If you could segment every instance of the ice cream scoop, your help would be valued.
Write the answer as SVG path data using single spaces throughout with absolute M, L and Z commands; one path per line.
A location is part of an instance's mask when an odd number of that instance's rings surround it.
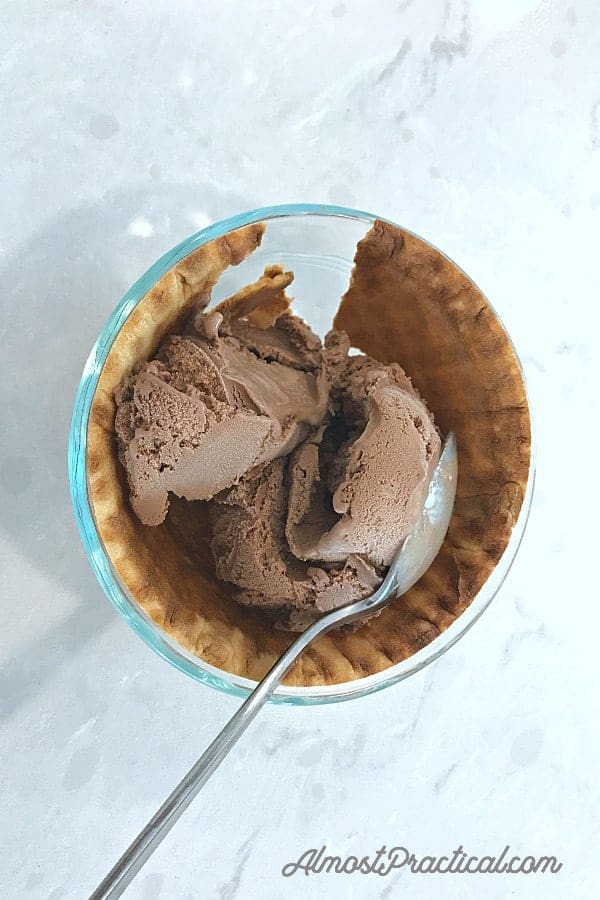
M 325 417 L 329 393 L 325 355 L 319 340 L 301 320 L 287 312 L 290 302 L 284 291 L 294 276 L 272 265 L 258 281 L 246 287 L 205 315 L 202 310 L 207 298 L 200 299 L 196 317 L 164 342 L 156 359 L 140 363 L 123 381 L 115 395 L 118 408 L 115 423 L 120 458 L 128 474 L 131 506 L 145 525 L 159 525 L 167 515 L 170 493 L 188 500 L 207 500 L 235 483 L 251 468 L 291 452 Z
M 106 900 L 120 896 L 258 713 L 299 655 L 320 635 L 337 626 L 348 624 L 379 610 L 406 592 L 427 570 L 437 555 L 444 540 L 453 510 L 458 470 L 456 440 L 452 432 L 446 440 L 438 463 L 429 482 L 426 497 L 415 526 L 397 552 L 380 587 L 370 596 L 327 613 L 307 628 L 283 654 L 141 832 L 94 893 L 89 900 Z
M 384 364 L 364 355 L 349 356 L 347 335 L 330 331 L 322 350 L 329 365 L 330 396 L 327 416 L 287 458 L 280 457 L 247 472 L 236 485 L 218 495 L 211 505 L 212 549 L 217 577 L 230 585 L 231 595 L 241 604 L 263 610 L 270 615 L 278 627 L 291 631 L 303 631 L 307 625 L 329 610 L 370 595 L 380 585 L 398 547 L 415 526 L 433 470 L 439 458 L 441 442 L 431 414 L 399 364 Z M 332 360 L 334 346 L 338 357 Z M 338 371 L 331 372 L 332 361 Z
M 371 595 L 381 583 L 398 546 L 412 530 L 440 452 L 440 436 L 429 408 L 398 363 L 384 363 L 363 354 L 351 355 L 347 333 L 330 331 L 322 341 L 301 318 L 293 314 L 285 291 L 294 276 L 278 266 L 268 266 L 263 276 L 205 313 L 206 298 L 203 294 L 191 316 L 163 341 L 153 359 L 138 363 L 116 390 L 115 430 L 120 459 L 128 477 L 130 504 L 143 525 L 159 526 L 165 519 L 172 496 L 209 503 L 214 572 L 236 602 L 265 612 L 279 629 L 300 632 L 325 612 Z

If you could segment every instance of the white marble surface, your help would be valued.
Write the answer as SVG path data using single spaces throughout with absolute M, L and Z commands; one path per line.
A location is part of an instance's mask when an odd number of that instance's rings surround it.
M 138 640 L 106 601 L 86 562 L 70 512 L 66 474 L 66 440 L 73 396 L 88 349 L 121 293 L 159 254 L 204 223 L 253 206 L 296 200 L 329 201 L 373 210 L 420 232 L 455 258 L 487 292 L 509 328 L 525 363 L 537 425 L 538 483 L 529 528 L 517 561 L 497 600 L 471 632 L 442 659 L 404 684 L 365 699 L 322 709 L 268 708 L 127 892 L 132 900 L 331 898 L 589 898 L 597 895 L 600 788 L 597 670 L 598 666 L 596 428 L 584 426 L 595 393 L 600 219 L 600 9 L 596 0 L 539 3 L 535 0 L 332 0 L 328 3 L 72 0 L 23 0 L 2 7 L 0 272 L 2 445 L 0 450 L 1 668 L 0 679 L 0 895 L 4 898 L 84 898 L 238 704 L 173 671 Z M 280 876 L 281 866 L 321 843 L 340 855 L 373 853 L 382 843 L 405 845 L 418 854 L 442 854 L 462 843 L 471 853 L 555 853 L 564 863 L 559 875 L 501 876 Z

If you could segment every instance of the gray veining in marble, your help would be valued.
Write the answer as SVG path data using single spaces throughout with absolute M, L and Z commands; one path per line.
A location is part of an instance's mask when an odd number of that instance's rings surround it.
M 126 893 L 131 900 L 279 900 L 291 898 L 555 898 L 589 899 L 599 884 L 600 782 L 596 688 L 600 617 L 596 581 L 598 491 L 594 475 L 598 424 L 585 425 L 591 406 L 597 409 L 598 241 L 600 230 L 600 8 L 595 0 L 504 0 L 350 0 L 316 3 L 130 0 L 23 0 L 3 6 L 0 35 L 1 173 L 0 239 L 2 441 L 0 451 L 0 895 L 14 900 L 74 900 L 85 897 L 236 707 L 237 701 L 196 685 L 155 657 L 114 613 L 88 567 L 73 523 L 66 480 L 66 440 L 74 392 L 89 348 L 121 293 L 160 254 L 203 225 L 252 206 L 300 200 L 346 204 L 378 212 L 431 239 L 469 272 L 492 299 L 521 353 L 534 409 L 538 455 L 537 489 L 526 540 L 498 598 L 471 632 L 439 662 L 391 690 L 327 709 L 268 708 Z M 418 855 L 450 853 L 459 843 L 476 855 L 498 854 L 507 843 L 520 854 L 555 854 L 565 863 L 559 875 L 502 876 L 346 875 L 281 876 L 282 867 L 313 846 L 344 856 L 372 854 L 382 845 L 405 845 Z

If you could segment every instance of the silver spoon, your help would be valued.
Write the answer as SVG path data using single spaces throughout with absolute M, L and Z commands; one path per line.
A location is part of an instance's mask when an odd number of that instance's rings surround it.
M 91 896 L 89 900 L 105 900 L 120 897 L 132 880 L 253 720 L 301 652 L 317 637 L 334 627 L 352 622 L 383 607 L 406 592 L 427 570 L 439 552 L 447 531 L 453 509 L 457 478 L 457 453 L 455 436 L 451 432 L 444 444 L 440 458 L 429 485 L 427 497 L 420 517 L 414 530 L 406 539 L 391 565 L 384 581 L 373 595 L 327 613 L 307 628 L 283 654 L 151 819 Z

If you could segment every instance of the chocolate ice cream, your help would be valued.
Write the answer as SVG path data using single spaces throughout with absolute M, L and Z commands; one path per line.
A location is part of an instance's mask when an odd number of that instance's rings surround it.
M 344 332 L 330 332 L 323 345 L 303 321 L 291 313 L 285 290 L 294 276 L 270 266 L 261 279 L 206 313 L 206 297 L 193 317 L 162 344 L 155 360 L 140 365 L 117 391 L 116 431 L 121 459 L 127 471 L 132 508 L 144 524 L 157 525 L 167 516 L 169 492 L 190 500 L 211 501 L 212 547 L 217 577 L 230 584 L 237 602 L 264 609 L 283 627 L 299 631 L 323 612 L 372 593 L 381 582 L 394 554 L 414 525 L 440 451 L 440 438 L 428 409 L 399 365 L 384 365 L 364 355 L 351 356 Z
M 325 416 L 329 391 L 320 342 L 300 319 L 287 313 L 289 302 L 283 291 L 293 276 L 271 266 L 262 278 L 209 313 L 196 315 L 180 335 L 171 336 L 163 343 L 156 359 L 138 366 L 117 392 L 116 430 L 121 460 L 127 471 L 132 507 L 143 524 L 156 525 L 167 515 L 169 491 L 188 500 L 208 500 L 218 492 L 238 482 L 241 476 L 254 466 L 290 452 Z
M 332 562 L 345 560 L 350 553 L 359 554 L 375 566 L 388 566 L 401 543 L 411 530 L 424 501 L 424 494 L 440 452 L 440 438 L 426 407 L 414 390 L 409 379 L 398 365 L 385 366 L 365 356 L 349 357 L 332 394 L 334 414 L 326 430 L 320 429 L 293 453 L 289 468 L 290 490 L 286 534 L 291 549 L 298 558 Z

